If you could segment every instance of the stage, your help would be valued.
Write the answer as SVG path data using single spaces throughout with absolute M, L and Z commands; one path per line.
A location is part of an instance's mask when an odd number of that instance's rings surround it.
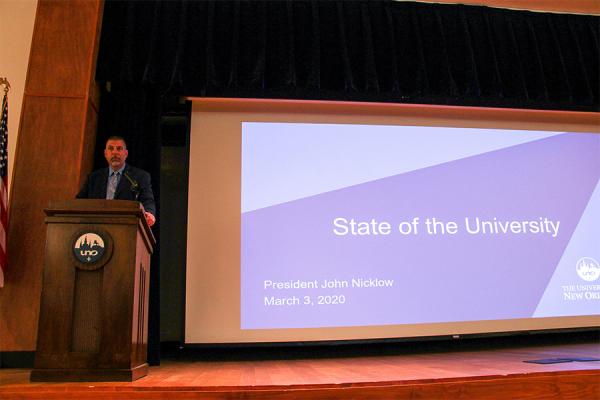
M 262 348 L 266 360 L 248 359 L 235 361 L 214 359 L 199 360 L 188 357 L 164 360 L 160 366 L 150 368 L 149 375 L 134 382 L 54 383 L 29 383 L 30 369 L 0 369 L 0 398 L 4 400 L 15 399 L 295 399 L 458 399 L 591 399 L 600 398 L 600 361 L 570 362 L 551 364 L 537 364 L 523 362 L 529 360 L 567 358 L 600 358 L 600 343 L 593 341 L 588 343 L 501 346 L 490 349 L 452 350 L 402 351 L 396 354 L 346 355 L 336 355 L 334 347 L 322 352 L 326 357 L 271 357 L 272 348 Z M 411 344 L 397 344 L 410 348 Z

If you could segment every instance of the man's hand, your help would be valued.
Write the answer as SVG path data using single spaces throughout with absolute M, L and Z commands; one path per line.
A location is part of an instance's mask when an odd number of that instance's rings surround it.
M 147 224 L 151 227 L 155 224 L 156 220 L 155 216 L 149 212 L 146 212 L 145 210 L 144 214 Z

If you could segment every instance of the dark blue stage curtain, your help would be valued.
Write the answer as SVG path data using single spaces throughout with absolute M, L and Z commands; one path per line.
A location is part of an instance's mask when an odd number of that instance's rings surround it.
M 576 110 L 599 110 L 599 91 L 600 17 L 542 13 L 494 9 L 483 7 L 380 1 L 157 1 L 106 1 L 97 74 L 98 80 L 154 87 L 164 93 L 199 96 L 354 100 Z
M 181 111 L 176 98 L 183 96 L 277 98 L 437 104 L 584 111 L 600 110 L 599 92 L 600 18 L 592 16 L 552 14 L 494 9 L 483 7 L 386 1 L 194 1 L 172 0 L 136 1 L 106 0 L 96 77 L 100 83 L 111 82 L 110 91 L 103 85 L 99 119 L 98 149 L 102 148 L 107 135 L 120 133 L 129 141 L 131 163 L 151 171 L 155 192 L 160 193 L 160 116 Z M 159 362 L 159 265 L 157 253 L 152 259 L 149 359 L 153 365 Z M 101 153 L 97 151 L 96 167 L 105 165 Z

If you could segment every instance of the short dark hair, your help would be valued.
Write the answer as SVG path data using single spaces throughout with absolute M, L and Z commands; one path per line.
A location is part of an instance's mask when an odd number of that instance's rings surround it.
M 108 141 L 115 140 L 123 141 L 125 150 L 127 148 L 127 144 L 125 140 L 122 136 L 115 135 L 111 135 L 113 136 L 108 137 L 106 141 L 106 144 Z

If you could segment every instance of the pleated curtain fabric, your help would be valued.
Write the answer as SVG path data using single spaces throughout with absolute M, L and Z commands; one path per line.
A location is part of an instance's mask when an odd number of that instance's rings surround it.
M 553 14 L 450 4 L 431 4 L 385 0 L 353 1 L 191 1 L 181 0 L 123 1 L 106 0 L 96 79 L 101 82 L 111 81 L 112 87 L 151 88 L 163 95 L 185 96 L 274 98 L 358 101 L 591 111 L 597 111 L 600 103 L 599 86 L 600 17 L 591 15 Z

